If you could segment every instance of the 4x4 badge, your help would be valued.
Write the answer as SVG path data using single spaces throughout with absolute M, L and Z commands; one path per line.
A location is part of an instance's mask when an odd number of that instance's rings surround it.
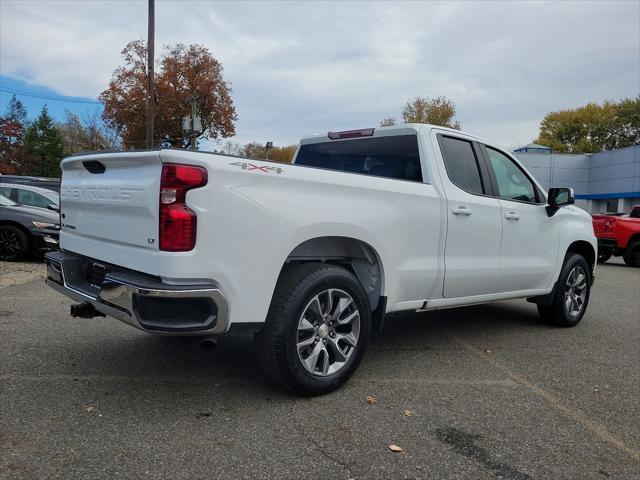
M 268 173 L 273 172 L 279 174 L 283 174 L 283 169 L 279 167 L 271 166 L 262 166 L 244 162 L 234 162 L 229 164 L 229 165 L 241 167 L 244 170 L 250 170 L 248 171 L 254 170 L 258 172 L 263 172 Z

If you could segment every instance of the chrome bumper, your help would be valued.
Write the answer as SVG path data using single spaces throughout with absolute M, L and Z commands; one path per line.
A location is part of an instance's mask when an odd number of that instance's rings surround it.
M 147 332 L 169 335 L 219 335 L 227 332 L 229 328 L 228 307 L 225 297 L 218 288 L 207 285 L 182 286 L 165 284 L 150 276 L 119 270 L 106 273 L 101 286 L 92 285 L 86 279 L 85 271 L 87 266 L 93 260 L 64 252 L 57 251 L 46 254 L 47 276 L 46 283 L 56 291 L 78 302 L 88 302 L 98 311 Z M 173 301 L 181 313 L 159 325 L 149 315 L 149 311 L 158 311 Z M 183 306 L 190 306 L 194 309 L 203 305 L 212 305 L 211 311 L 191 311 Z M 189 322 L 195 315 L 201 317 L 197 323 Z M 158 304 L 155 309 L 144 308 L 154 303 Z

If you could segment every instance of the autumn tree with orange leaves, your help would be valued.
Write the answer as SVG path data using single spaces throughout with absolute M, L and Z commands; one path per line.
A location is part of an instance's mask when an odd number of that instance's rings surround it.
M 202 120 L 203 131 L 199 138 L 212 139 L 226 138 L 235 135 L 234 123 L 237 119 L 229 86 L 222 76 L 223 68 L 207 48 L 201 45 L 188 45 L 178 44 L 167 48 L 159 63 L 160 71 L 155 73 L 155 113 L 154 144 L 182 148 L 191 148 L 191 140 L 182 128 L 182 118 L 191 115 L 192 101 L 196 102 L 198 113 Z M 99 99 L 104 105 L 103 118 L 108 127 L 113 128 L 119 135 L 125 148 L 145 148 L 146 114 L 147 53 L 145 41 L 137 40 L 129 43 L 122 51 L 125 65 L 115 70 L 107 89 L 100 94 Z

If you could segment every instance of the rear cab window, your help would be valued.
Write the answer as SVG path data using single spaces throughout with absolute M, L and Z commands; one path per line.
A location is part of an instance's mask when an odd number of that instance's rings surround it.
M 306 166 L 333 170 L 409 181 L 422 182 L 423 178 L 420 163 L 417 135 L 400 135 L 344 140 L 336 140 L 318 143 L 305 144 L 301 145 L 294 164 Z

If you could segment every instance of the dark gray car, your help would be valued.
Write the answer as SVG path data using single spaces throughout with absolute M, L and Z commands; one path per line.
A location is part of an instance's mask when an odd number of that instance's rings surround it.
M 0 194 L 0 260 L 9 261 L 15 261 L 23 259 L 32 253 L 40 252 L 57 249 L 59 233 L 59 215 L 58 211 L 19 205 Z

